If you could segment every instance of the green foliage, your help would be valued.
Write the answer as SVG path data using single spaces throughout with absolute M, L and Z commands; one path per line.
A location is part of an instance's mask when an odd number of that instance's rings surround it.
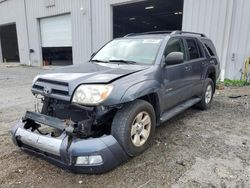
M 250 83 L 246 81 L 242 80 L 235 80 L 225 79 L 224 81 L 224 85 L 227 86 L 236 86 L 240 87 L 245 86 L 250 86 Z

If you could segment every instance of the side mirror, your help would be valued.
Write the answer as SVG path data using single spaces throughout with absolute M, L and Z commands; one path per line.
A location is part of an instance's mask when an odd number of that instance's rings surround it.
M 184 54 L 181 52 L 173 52 L 169 53 L 165 59 L 165 64 L 168 65 L 173 65 L 180 64 L 184 62 Z
M 91 55 L 91 59 L 98 53 L 96 52 L 95 52 Z

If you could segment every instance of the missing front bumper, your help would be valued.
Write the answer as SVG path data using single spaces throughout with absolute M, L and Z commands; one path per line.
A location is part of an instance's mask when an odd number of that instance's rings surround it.
M 59 166 L 70 170 L 79 173 L 102 173 L 112 169 L 117 166 L 123 162 L 128 160 L 128 157 L 122 148 L 117 141 L 112 135 L 104 136 L 97 138 L 82 139 L 68 135 L 64 129 L 60 136 L 55 138 L 48 135 L 42 135 L 31 130 L 33 128 L 26 129 L 25 126 L 26 122 L 20 121 L 11 130 L 13 142 L 18 146 L 24 150 L 44 158 L 49 161 Z M 77 164 L 77 157 L 82 157 L 97 156 L 101 156 L 102 162 L 97 164 L 85 164 L 81 165 Z M 46 117 L 47 116 L 40 115 L 35 121 L 43 124 L 48 123 Z M 50 121 L 53 122 L 53 127 L 63 125 L 55 119 L 51 118 Z
M 83 120 L 80 122 L 76 123 L 70 120 L 63 120 L 58 118 L 45 115 L 44 115 L 40 113 L 27 111 L 25 115 L 22 119 L 22 123 L 23 121 L 25 123 L 24 128 L 27 129 L 32 129 L 32 131 L 37 130 L 40 126 L 40 124 L 43 124 L 53 128 L 60 131 L 65 131 L 66 134 L 70 136 L 75 136 L 79 138 L 86 138 L 92 135 L 91 127 L 94 120 L 90 119 Z

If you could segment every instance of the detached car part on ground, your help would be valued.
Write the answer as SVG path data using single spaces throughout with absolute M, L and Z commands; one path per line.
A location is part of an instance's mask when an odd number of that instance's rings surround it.
M 91 60 L 87 63 L 61 68 L 38 76 L 33 80 L 32 91 L 37 100 L 35 113 L 28 111 L 20 121 L 11 130 L 12 138 L 15 144 L 24 150 L 42 157 L 64 168 L 81 173 L 99 173 L 107 171 L 135 156 L 139 155 L 149 147 L 152 142 L 156 126 L 157 126 L 195 104 L 202 109 L 207 109 L 211 104 L 215 88 L 215 84 L 220 72 L 219 62 L 212 42 L 202 34 L 174 31 L 176 32 L 163 32 L 134 34 L 111 41 L 92 56 Z

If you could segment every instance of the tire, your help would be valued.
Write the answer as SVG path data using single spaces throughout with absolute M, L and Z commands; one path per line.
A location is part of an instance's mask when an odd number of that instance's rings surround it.
M 155 112 L 153 106 L 149 103 L 143 100 L 136 100 L 127 104 L 117 111 L 114 117 L 111 128 L 111 134 L 116 138 L 118 142 L 129 156 L 133 157 L 138 155 L 145 151 L 150 145 L 152 142 L 154 135 L 156 125 L 156 121 Z M 150 117 L 151 125 L 150 127 L 147 123 Z M 138 124 L 138 122 L 143 122 L 143 120 L 145 125 L 141 124 Z M 139 145 L 138 139 L 140 139 L 140 143 Z M 146 132 L 148 134 L 141 134 Z M 147 136 L 147 139 L 143 138 Z M 136 129 L 136 134 L 135 132 Z
M 214 90 L 214 84 L 212 79 L 208 78 L 205 81 L 204 88 L 203 86 L 202 96 L 201 100 L 196 106 L 202 110 L 206 110 L 210 108 L 211 107 L 212 99 L 213 101 L 213 96 L 215 91 Z M 207 95 L 210 95 L 210 99 L 207 98 Z M 210 89 L 212 90 L 208 91 L 210 87 Z M 208 92 L 210 93 L 207 93 Z

